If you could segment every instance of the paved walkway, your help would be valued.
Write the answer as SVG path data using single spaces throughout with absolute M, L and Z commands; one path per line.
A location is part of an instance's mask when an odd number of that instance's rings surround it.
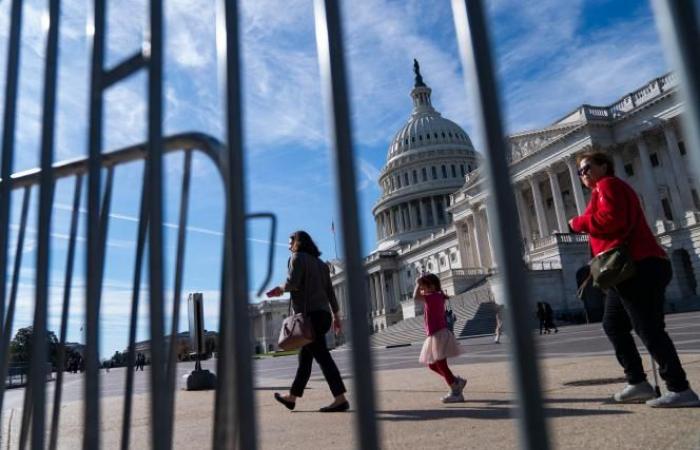
M 439 399 L 447 391 L 441 379 L 430 371 L 415 364 L 416 348 L 392 349 L 376 355 L 377 416 L 383 448 L 396 449 L 505 449 L 518 448 L 517 422 L 514 418 L 514 394 L 508 361 L 502 357 L 492 360 L 493 356 L 506 354 L 507 345 L 489 344 L 484 337 L 482 341 L 462 341 L 467 354 L 454 361 L 453 370 L 468 379 L 464 404 L 443 405 Z M 541 360 L 545 405 L 553 448 L 572 449 L 700 449 L 700 408 L 672 410 L 655 410 L 642 405 L 606 405 L 606 399 L 623 384 L 620 368 L 609 350 L 596 338 L 595 327 L 563 329 L 557 336 L 548 336 L 537 340 L 545 356 Z M 354 448 L 355 442 L 353 413 L 325 414 L 315 411 L 332 400 L 325 382 L 315 368 L 308 390 L 294 412 L 287 411 L 273 399 L 273 392 L 288 389 L 295 357 L 284 357 L 256 366 L 256 393 L 260 449 Z M 176 403 L 174 447 L 191 450 L 211 447 L 213 393 L 178 391 Z M 669 316 L 671 334 L 682 349 L 681 356 L 692 385 L 700 389 L 700 326 L 695 315 Z M 115 381 L 104 387 L 102 429 L 104 448 L 118 448 L 121 429 L 121 399 L 117 397 L 120 371 L 114 370 L 102 379 Z M 63 405 L 59 448 L 74 449 L 81 445 L 81 403 L 74 398 Z M 141 389 L 135 399 L 131 448 L 149 448 L 148 395 Z M 2 426 L 6 432 L 10 427 L 11 448 L 16 448 L 20 414 L 18 404 L 5 411 Z M 346 377 L 351 405 L 353 401 L 351 373 L 346 365 L 348 353 L 334 352 Z M 588 350 L 575 352 L 576 343 Z M 645 365 L 649 368 L 648 356 L 644 355 Z M 147 379 L 148 369 L 141 384 Z M 0 448 L 7 448 L 7 441 Z

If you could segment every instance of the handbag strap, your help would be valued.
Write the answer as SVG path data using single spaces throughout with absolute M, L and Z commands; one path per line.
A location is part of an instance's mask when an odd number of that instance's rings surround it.
M 303 283 L 304 290 L 301 292 L 304 292 L 304 307 L 303 305 L 304 310 L 303 312 L 304 316 L 307 316 L 308 296 L 307 289 L 309 284 L 308 282 L 309 272 L 308 268 L 305 268 L 304 273 L 304 285 Z M 291 316 L 292 308 L 292 297 L 290 291 L 290 298 L 288 306 L 288 316 Z M 291 263 L 291 256 L 289 260 Z

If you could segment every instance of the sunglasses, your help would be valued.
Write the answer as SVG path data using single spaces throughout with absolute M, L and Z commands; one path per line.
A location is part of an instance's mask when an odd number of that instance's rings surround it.
M 583 176 L 587 174 L 590 170 L 591 169 L 591 165 L 590 164 L 586 164 L 577 170 L 577 172 L 579 176 Z

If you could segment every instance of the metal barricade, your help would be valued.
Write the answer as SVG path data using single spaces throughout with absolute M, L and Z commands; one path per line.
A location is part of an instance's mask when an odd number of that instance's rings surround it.
M 115 166 L 140 159 L 145 165 L 139 220 L 129 328 L 129 365 L 135 363 L 133 354 L 144 251 L 148 243 L 149 324 L 152 352 L 151 389 L 151 446 L 157 449 L 172 448 L 175 376 L 175 338 L 165 347 L 163 256 L 163 154 L 176 151 L 185 151 L 176 260 L 171 336 L 177 332 L 182 279 L 192 155 L 196 151 L 208 156 L 220 172 L 225 194 L 224 250 L 220 307 L 220 343 L 212 445 L 216 448 L 257 448 L 248 311 L 248 261 L 245 243 L 246 213 L 242 134 L 241 60 L 239 34 L 239 2 L 232 0 L 218 0 L 217 43 L 225 96 L 225 146 L 202 134 L 186 134 L 163 138 L 163 1 L 151 0 L 147 47 L 109 69 L 105 69 L 106 1 L 94 0 L 89 28 L 92 46 L 90 96 L 89 157 L 55 164 L 53 158 L 60 0 L 49 0 L 44 85 L 40 169 L 12 175 L 22 12 L 22 0 L 11 0 L 0 180 L 0 374 L 0 412 L 2 408 L 8 373 L 8 346 L 16 308 L 17 290 L 31 190 L 39 189 L 38 214 L 39 222 L 34 319 L 35 338 L 25 398 L 21 444 L 25 444 L 31 429 L 31 448 L 44 448 L 46 424 L 46 334 L 50 243 L 49 236 L 55 183 L 60 178 L 75 177 L 75 184 L 61 315 L 60 344 L 65 344 L 67 315 L 70 307 L 77 228 L 77 213 L 81 200 L 83 177 L 87 180 L 86 363 L 83 448 L 100 449 L 99 427 L 101 414 L 98 377 L 99 319 L 106 243 Z M 340 9 L 338 0 L 314 0 L 315 25 L 319 63 L 331 134 L 341 216 L 349 301 L 357 443 L 363 449 L 379 448 L 380 439 L 375 416 L 375 394 L 368 334 L 358 208 Z M 476 88 L 480 120 L 486 144 L 486 166 L 492 188 L 489 205 L 490 226 L 510 318 L 526 315 L 527 301 L 515 301 L 514 293 L 528 292 L 523 269 L 519 263 L 521 250 L 520 237 L 506 224 L 518 222 L 509 176 L 501 117 L 486 19 L 481 0 L 452 0 L 461 58 Z M 682 90 L 688 100 L 686 126 L 695 170 L 700 174 L 700 81 L 697 14 L 693 0 L 654 0 L 660 28 L 679 70 Z M 102 150 L 103 92 L 142 69 L 148 71 L 148 142 L 106 154 Z M 524 323 L 513 320 L 513 365 L 518 398 L 521 447 L 542 450 L 549 447 L 533 341 Z M 23 190 L 18 238 L 9 290 L 7 280 L 9 222 L 12 190 Z M 56 448 L 60 413 L 63 353 L 61 346 L 48 447 Z M 121 448 L 128 448 L 134 377 L 129 373 L 126 384 Z

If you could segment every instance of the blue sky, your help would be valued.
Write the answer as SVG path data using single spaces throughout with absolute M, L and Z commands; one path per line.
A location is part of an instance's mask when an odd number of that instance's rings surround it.
M 274 211 L 280 222 L 276 240 L 275 283 L 284 278 L 287 235 L 295 229 L 309 230 L 328 259 L 334 256 L 331 221 L 339 222 L 319 80 L 311 0 L 243 0 L 241 27 L 243 44 L 246 181 L 249 211 Z M 583 103 L 607 104 L 667 70 L 647 0 L 495 0 L 488 2 L 507 129 L 512 132 L 545 126 Z M 373 248 L 375 237 L 371 208 L 380 192 L 376 181 L 392 137 L 408 117 L 411 108 L 412 58 L 419 59 L 425 82 L 433 88 L 433 104 L 445 116 L 465 127 L 479 150 L 482 141 L 475 129 L 472 105 L 462 76 L 449 0 L 364 0 L 343 3 L 361 217 L 365 254 Z M 222 138 L 222 118 L 215 43 L 215 8 L 210 0 L 166 1 L 165 129 L 168 134 L 193 130 Z M 142 168 L 138 163 L 117 169 L 108 245 L 102 318 L 102 355 L 125 348 Z M 184 292 L 204 291 L 207 328 L 215 328 L 220 277 L 222 214 L 222 187 L 214 166 L 202 156 L 195 156 L 185 271 Z M 85 155 L 86 149 L 89 46 L 85 30 L 88 1 L 64 2 L 61 26 L 56 160 Z M 38 165 L 44 40 L 42 20 L 45 1 L 25 1 L 15 172 Z M 107 92 L 105 116 L 105 151 L 144 141 L 146 131 L 145 76 L 141 74 Z M 125 0 L 109 4 L 108 66 L 135 52 L 141 45 L 146 14 L 145 1 Z M 73 179 L 58 183 L 53 225 L 51 328 L 57 331 Z M 36 214 L 31 214 L 23 264 L 16 327 L 29 325 L 32 315 Z M 266 269 L 267 225 L 250 223 L 251 291 L 259 285 Z M 84 244 L 80 242 L 68 339 L 83 341 Z M 166 157 L 166 222 L 177 223 L 182 155 Z M 9 2 L 0 2 L 0 85 L 4 90 Z M 176 228 L 166 225 L 166 253 L 172 267 Z M 140 309 L 139 339 L 147 337 L 147 308 Z M 20 196 L 13 198 L 13 246 L 16 237 Z M 167 297 L 172 298 L 172 268 L 166 274 Z

